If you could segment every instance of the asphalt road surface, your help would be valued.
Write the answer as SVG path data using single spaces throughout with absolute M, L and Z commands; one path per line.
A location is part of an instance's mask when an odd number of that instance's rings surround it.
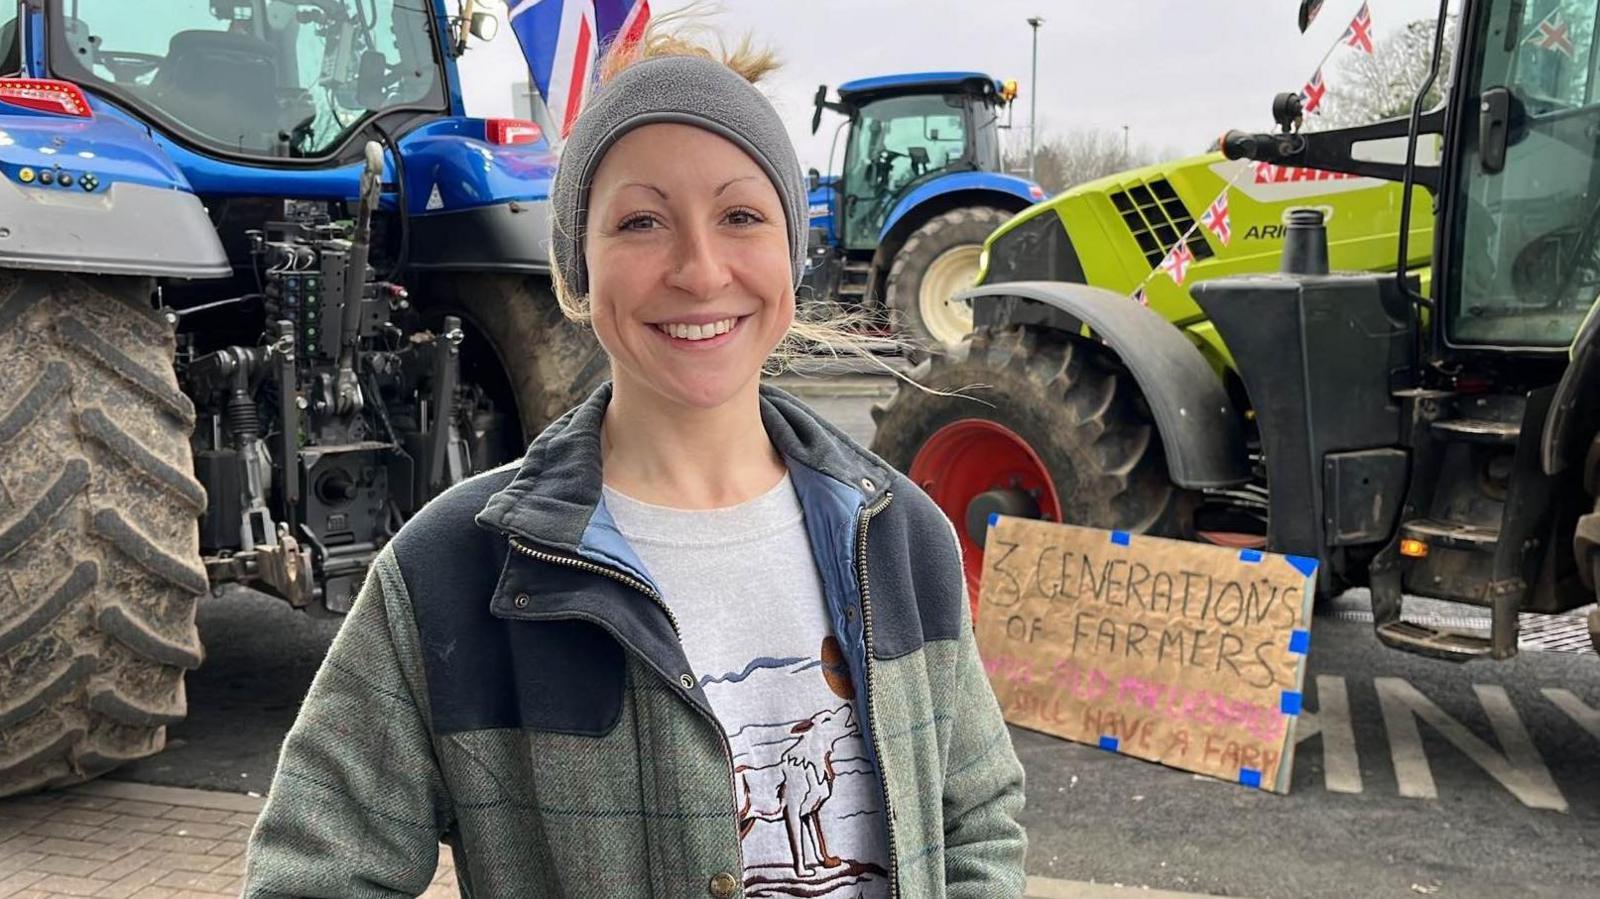
M 1536 638 L 1511 662 L 1458 665 L 1419 658 L 1381 647 L 1365 620 L 1365 595 L 1352 591 L 1321 610 L 1316 618 L 1291 791 L 1286 796 L 1255 791 L 1014 727 L 1012 736 L 1028 773 L 1029 872 L 1052 877 L 1232 896 L 1600 897 L 1600 661 L 1564 622 Z M 246 792 L 266 792 L 281 740 L 339 623 L 293 612 L 283 602 L 244 590 L 230 590 L 202 606 L 199 623 L 208 659 L 188 680 L 189 718 L 170 728 L 168 751 L 113 773 L 115 779 Z M 870 406 L 893 387 L 888 378 L 846 377 L 789 383 L 825 415 L 863 442 L 871 436 Z

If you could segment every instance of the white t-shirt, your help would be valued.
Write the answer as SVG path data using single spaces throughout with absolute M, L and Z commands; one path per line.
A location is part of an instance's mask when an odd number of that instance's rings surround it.
M 729 740 L 735 769 L 734 790 L 742 836 L 745 894 L 750 897 L 811 897 L 880 899 L 888 895 L 886 828 L 881 785 L 862 736 L 855 694 L 845 657 L 829 626 L 822 586 L 805 529 L 802 508 L 788 475 L 772 491 L 738 506 L 711 510 L 680 510 L 645 504 L 605 487 L 605 502 L 618 528 L 642 560 L 678 621 L 686 656 Z

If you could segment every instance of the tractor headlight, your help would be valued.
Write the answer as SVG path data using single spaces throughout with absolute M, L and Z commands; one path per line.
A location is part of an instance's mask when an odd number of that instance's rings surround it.
M 1061 219 L 1053 209 L 1043 209 L 990 243 L 985 249 L 980 268 L 985 274 L 982 282 L 987 284 L 1029 280 L 1042 280 L 1087 283 L 1082 267 Z

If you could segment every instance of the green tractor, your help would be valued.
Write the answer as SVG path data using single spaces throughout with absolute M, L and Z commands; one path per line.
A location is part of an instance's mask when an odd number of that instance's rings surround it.
M 930 492 L 962 532 L 971 592 L 975 596 L 989 511 L 1128 530 L 1200 537 L 1256 546 L 1264 542 L 1268 496 L 1259 477 L 1239 482 L 1237 461 L 1200 483 L 1170 479 L 1167 459 L 1187 460 L 1163 447 L 1183 434 L 1154 427 L 1152 406 L 1142 395 L 1146 366 L 1184 366 L 1160 377 L 1184 377 L 1207 394 L 1203 408 L 1245 409 L 1242 381 L 1216 328 L 1191 297 L 1186 285 L 1216 277 L 1270 271 L 1278 266 L 1291 211 L 1311 204 L 1328 220 L 1330 256 L 1340 269 L 1392 271 L 1399 229 L 1400 186 L 1382 180 L 1299 167 L 1233 161 L 1215 153 L 1115 174 L 1069 190 L 1010 219 L 989 237 L 980 258 L 978 312 L 999 313 L 949 352 L 924 359 L 909 377 L 937 392 L 903 388 L 878 411 L 875 450 Z M 1092 297 L 1116 314 L 1142 323 L 1153 351 L 1125 362 L 1111 345 L 1083 336 L 1080 324 L 1059 312 L 1056 297 Z M 1195 258 L 1181 286 L 1155 268 L 1183 234 Z M 1228 240 L 1194 223 L 1231 183 Z M 1229 422 L 1227 454 L 1248 443 L 1246 422 Z M 1418 222 L 1410 246 L 1424 246 L 1431 223 Z M 1426 263 L 1425 250 L 1408 261 Z
M 1600 118 L 1593 50 L 1599 1 L 1462 0 L 1455 70 L 1443 106 L 1424 113 L 1421 98 L 1438 78 L 1441 37 L 1435 39 L 1432 72 L 1409 117 L 1351 129 L 1303 135 L 1299 95 L 1281 94 L 1273 106 L 1281 134 L 1228 133 L 1221 148 L 1232 161 L 1185 167 L 1158 189 L 1147 174 L 1090 185 L 1002 228 L 989 240 L 983 283 L 964 295 L 974 303 L 976 331 L 956 355 L 927 360 L 913 377 L 943 392 L 986 383 L 979 401 L 904 389 L 881 411 L 875 448 L 929 491 L 961 530 L 975 587 L 988 515 L 997 513 L 1255 546 L 1317 558 L 1319 593 L 1369 585 L 1378 637 L 1388 646 L 1452 661 L 1513 656 L 1523 613 L 1561 614 L 1593 603 L 1600 564 L 1600 317 L 1593 314 L 1600 278 L 1600 171 L 1594 134 Z M 1220 191 L 1229 165 L 1342 173 L 1341 187 L 1376 178 L 1399 186 L 1286 200 L 1288 245 L 1251 244 L 1250 233 L 1280 224 L 1274 208 L 1250 204 L 1250 175 L 1233 191 L 1232 243 L 1264 252 L 1232 257 L 1199 228 L 1192 293 L 1155 277 L 1145 306 L 1127 298 L 1152 263 L 1084 240 L 1123 222 L 1111 242 L 1125 246 L 1136 221 L 1169 228 L 1144 247 L 1167 247 Z M 1411 594 L 1485 607 L 1493 622 L 1487 633 L 1403 618 L 1403 598 Z M 1406 227 L 1432 208 L 1432 228 Z M 1249 275 L 1268 269 L 1281 249 L 1282 273 Z

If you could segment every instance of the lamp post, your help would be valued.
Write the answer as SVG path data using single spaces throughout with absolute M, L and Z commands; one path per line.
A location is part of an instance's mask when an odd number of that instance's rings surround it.
M 1031 27 L 1033 36 L 1032 65 L 1031 103 L 1029 129 L 1029 180 L 1036 180 L 1037 101 L 1038 97 L 1037 64 L 1038 30 L 1045 20 L 1041 17 L 1035 16 L 1026 20 Z

